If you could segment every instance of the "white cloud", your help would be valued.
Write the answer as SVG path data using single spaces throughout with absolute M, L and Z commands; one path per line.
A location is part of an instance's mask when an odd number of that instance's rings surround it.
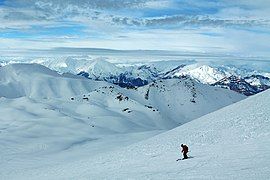
M 27 32 L 30 34 L 35 32 L 36 36 L 20 39 L 13 37 L 0 39 L 1 48 L 12 49 L 30 49 L 34 47 L 38 49 L 46 49 L 56 47 L 89 47 L 104 48 L 127 49 L 157 49 L 210 52 L 263 55 L 270 56 L 269 49 L 269 45 L 270 6 L 269 1 L 263 0 L 254 1 L 248 0 L 222 1 L 210 1 L 184 0 L 180 2 L 176 0 L 77 0 L 11 0 L 6 2 L 5 6 L 0 6 L 0 30 L 2 33 L 15 31 L 20 33 Z M 85 28 L 74 34 L 46 35 L 38 35 L 38 32 L 50 27 L 67 27 L 80 26 Z M 175 12 L 171 15 L 167 15 L 166 11 L 174 8 Z M 193 14 L 184 12 L 189 8 L 193 8 Z M 145 12 L 151 13 L 151 18 L 143 16 Z M 200 12 L 207 8 L 216 10 L 210 11 Z M 267 33 L 256 32 L 258 29 Z M 35 30 L 33 26 L 40 28 Z M 211 35 L 211 33 L 219 35 Z
M 25 28 L 34 25 L 54 24 L 69 20 L 76 20 L 81 23 L 85 22 L 85 26 L 89 23 L 104 24 L 110 27 L 111 25 L 134 26 L 146 26 L 150 28 L 153 26 L 161 26 L 162 29 L 169 25 L 180 26 L 211 26 L 215 27 L 224 26 L 265 26 L 270 24 L 269 11 L 265 11 L 262 5 L 256 6 L 252 1 L 248 1 L 247 5 L 257 7 L 253 9 L 251 8 L 247 9 L 242 7 L 243 1 L 237 0 L 233 3 L 221 1 L 221 4 L 207 2 L 211 8 L 213 5 L 222 6 L 216 14 L 202 14 L 196 15 L 176 14 L 168 16 L 158 16 L 150 18 L 137 17 L 128 13 L 123 14 L 115 10 L 119 9 L 132 8 L 149 8 L 162 10 L 164 8 L 168 8 L 177 6 L 174 0 L 152 0 L 148 1 L 144 0 L 102 0 L 104 1 L 96 0 L 89 1 L 87 0 L 80 0 L 76 1 L 70 0 L 60 0 L 56 1 L 50 0 L 12 0 L 7 4 L 16 4 L 11 7 L 7 6 L 0 8 L 0 18 L 2 25 L 0 28 L 17 28 L 14 26 Z M 189 6 L 195 5 L 204 7 L 203 2 L 205 1 L 195 3 L 194 1 L 188 1 Z M 226 4 L 226 3 L 231 5 L 229 7 L 222 7 Z M 266 3 L 266 1 L 261 0 L 262 3 Z M 182 6 L 178 4 L 179 8 L 180 10 Z M 242 6 L 236 6 L 236 4 L 240 4 Z M 18 4 L 22 7 L 16 7 Z
M 174 3 L 173 1 L 167 0 L 151 0 L 153 1 L 149 1 L 145 2 L 143 6 L 145 7 L 143 8 L 158 9 L 163 9 L 173 7 Z

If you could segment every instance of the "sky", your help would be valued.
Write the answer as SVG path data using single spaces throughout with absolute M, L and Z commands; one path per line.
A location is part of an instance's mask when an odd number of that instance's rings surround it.
M 166 50 L 184 52 L 214 53 L 247 57 L 270 57 L 270 0 L 151 0 L 0 0 L 0 52 L 15 52 L 35 50 L 45 50 L 57 48 L 60 49 L 64 47 L 73 48 L 101 48 L 125 50 Z

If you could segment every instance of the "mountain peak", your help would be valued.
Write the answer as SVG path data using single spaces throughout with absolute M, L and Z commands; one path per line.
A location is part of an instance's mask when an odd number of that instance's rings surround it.
M 192 65 L 188 65 L 181 68 L 172 75 L 178 77 L 184 75 L 188 75 L 198 80 L 203 83 L 208 84 L 212 84 L 225 77 L 225 74 L 212 67 L 207 65 L 193 64 Z

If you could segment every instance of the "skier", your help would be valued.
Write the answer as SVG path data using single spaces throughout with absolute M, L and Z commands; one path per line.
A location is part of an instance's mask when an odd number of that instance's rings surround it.
M 187 156 L 188 150 L 188 146 L 183 144 L 181 144 L 182 150 L 181 152 L 183 153 L 183 159 L 187 159 L 189 157 Z

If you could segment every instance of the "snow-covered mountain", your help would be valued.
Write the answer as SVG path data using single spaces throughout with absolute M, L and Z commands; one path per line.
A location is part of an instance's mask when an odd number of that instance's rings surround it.
M 161 79 L 180 78 L 184 76 L 188 76 L 202 83 L 207 84 L 216 85 L 242 93 L 243 91 L 245 95 L 252 95 L 260 92 L 270 87 L 269 72 L 265 72 L 235 65 L 220 65 L 213 63 L 205 63 L 201 62 L 199 63 L 192 61 L 164 61 L 141 63 L 135 63 L 131 64 L 123 63 L 112 63 L 101 57 L 97 58 L 87 56 L 75 57 L 77 56 L 71 57 L 39 58 L 29 61 L 32 63 L 36 63 L 41 64 L 60 73 L 71 73 L 75 75 L 77 74 L 86 78 L 100 81 L 104 81 L 118 85 L 122 87 L 139 87 Z M 229 85 L 221 84 L 224 79 L 230 80 L 230 77 L 240 78 L 245 86 L 234 84 L 237 81 L 231 80 Z M 14 61 L 10 62 L 14 64 Z M 8 63 L 2 63 L 3 65 Z
M 65 131 L 66 125 L 63 119 L 57 121 L 58 131 L 51 131 L 51 134 L 43 133 L 46 126 L 46 133 L 50 127 L 48 123 L 41 123 L 42 118 L 34 121 L 39 123 L 35 126 L 30 126 L 29 120 L 24 122 L 20 119 L 16 119 L 15 123 L 9 124 L 8 118 L 5 118 L 5 124 L 9 127 L 1 131 L 1 151 L 5 156 L 1 160 L 1 165 L 5 164 L 0 171 L 1 177 L 5 179 L 85 179 L 105 179 L 109 177 L 112 179 L 127 179 L 131 177 L 135 179 L 227 179 L 268 179 L 269 175 L 270 160 L 270 125 L 269 121 L 270 113 L 270 91 L 266 91 L 253 96 L 192 121 L 172 130 L 158 135 L 146 140 L 108 152 L 102 148 L 99 149 L 99 153 L 93 153 L 97 147 L 103 145 L 96 143 L 100 140 L 92 137 L 87 139 L 86 131 L 77 124 L 68 127 L 74 130 L 80 128 L 79 132 L 74 132 L 65 137 L 69 131 Z M 4 105 L 6 112 L 10 108 L 27 106 L 23 99 L 16 102 L 12 100 L 1 100 L 1 105 Z M 179 145 L 185 142 L 190 148 L 189 156 L 192 158 L 182 161 L 174 161 L 181 156 Z M 56 138 L 55 143 L 48 145 L 51 139 L 49 137 L 55 135 L 66 147 L 56 151 L 53 147 L 58 144 Z M 106 149 L 111 146 L 113 139 L 111 137 L 109 143 L 105 145 Z M 31 135 L 24 132 L 26 127 L 28 131 L 33 131 Z M 66 144 L 76 139 L 80 140 L 74 143 Z M 132 140 L 135 135 L 131 136 L 124 134 Z M 122 141 L 115 143 L 122 147 Z M 18 146 L 18 142 L 24 142 L 24 145 Z M 33 116 L 37 117 L 37 109 Z M 80 139 L 81 135 L 86 137 L 84 139 Z M 16 108 L 17 112 L 23 108 Z M 12 136 L 7 132 L 12 131 Z M 38 145 L 38 141 L 43 142 Z M 37 143 L 33 147 L 33 142 Z M 25 156 L 20 156 L 22 152 Z M 36 130 L 40 133 L 35 134 Z M 74 118 L 73 122 L 77 122 Z M 6 147 L 2 147 L 3 143 Z
M 261 92 L 269 88 L 270 88 L 270 86 L 267 84 L 270 82 L 268 78 L 258 75 L 254 75 L 250 77 L 245 77 L 244 79 L 240 77 L 238 77 L 231 75 L 233 76 L 227 77 L 226 77 L 217 82 L 211 85 L 233 90 L 247 96 L 253 95 Z
M 260 75 L 250 75 L 252 76 L 248 76 L 244 78 L 245 81 L 254 86 L 259 86 L 257 87 L 264 86 L 270 86 L 270 78 L 268 77 L 267 77 Z
M 123 88 L 104 81 L 97 81 L 70 74 L 60 74 L 41 65 L 35 64 L 12 64 L 0 67 L 0 149 L 2 158 L 0 158 L 0 177 L 5 179 L 10 175 L 29 169 L 62 163 L 67 163 L 71 160 L 77 160 L 83 156 L 92 157 L 100 153 L 111 151 L 148 138 L 188 122 L 194 119 L 241 100 L 246 97 L 232 91 L 203 84 L 187 77 L 179 79 L 170 79 L 160 80 L 138 88 Z
M 229 76 L 231 77 L 226 77 L 217 82 L 212 85 L 217 86 L 224 88 L 230 89 L 232 90 L 248 96 L 256 94 L 257 92 L 256 88 L 252 86 L 244 80 L 238 77 L 234 76 Z
M 167 78 L 173 78 L 185 76 L 189 76 L 197 80 L 202 83 L 217 86 L 235 91 L 243 94 L 248 96 L 253 95 L 270 88 L 269 84 L 270 84 L 269 78 L 262 75 L 266 73 L 261 73 L 253 70 L 253 71 L 245 69 L 241 69 L 231 66 L 223 67 L 225 66 L 219 67 L 212 67 L 208 65 L 192 64 L 193 65 L 180 66 L 174 70 L 164 76 Z
M 115 102 L 121 102 L 120 110 L 127 108 L 132 111 L 132 106 L 139 106 L 148 113 L 153 114 L 158 114 L 160 120 L 166 121 L 171 128 L 205 114 L 245 98 L 244 97 L 230 91 L 199 83 L 187 77 L 180 79 L 173 79 L 161 80 L 139 88 L 125 89 L 103 81 L 96 81 L 72 75 L 66 74 L 61 75 L 43 66 L 36 64 L 12 64 L 0 68 L 0 85 L 1 89 L 0 93 L 0 97 L 12 98 L 27 97 L 44 101 L 52 99 L 61 99 L 69 102 L 73 100 L 80 102 L 86 100 L 86 102 L 97 102 L 107 107 L 109 102 L 113 107 Z M 137 110 L 130 114 L 136 114 Z M 209 105 L 206 108 L 205 104 Z
M 122 73 L 121 69 L 117 67 L 112 63 L 110 63 L 103 58 L 90 58 L 86 56 L 87 57 L 65 57 L 46 59 L 48 58 L 41 58 L 32 60 L 30 63 L 34 63 L 43 65 L 53 70 L 57 71 L 61 73 L 70 73 L 77 74 L 81 72 L 85 72 L 89 74 L 89 78 L 96 79 L 101 79 L 109 77 L 118 75 Z
M 128 66 L 122 65 L 117 65 L 113 63 L 108 62 L 105 58 L 100 58 L 80 57 L 82 58 L 74 57 L 62 57 L 64 58 L 40 59 L 35 59 L 30 62 L 35 63 L 43 65 L 51 69 L 61 73 L 68 73 L 77 74 L 90 79 L 102 81 L 106 81 L 112 83 L 120 85 L 122 87 L 129 87 L 142 86 L 154 80 L 158 76 L 158 72 L 155 67 L 151 66 L 143 65 L 132 65 L 134 66 L 126 65 Z
M 226 74 L 217 70 L 214 68 L 206 65 L 192 64 L 193 65 L 188 65 L 181 68 L 177 71 L 172 73 L 173 74 L 169 74 L 169 76 L 174 77 L 185 76 L 187 75 L 203 83 L 208 84 L 212 84 L 226 77 Z

